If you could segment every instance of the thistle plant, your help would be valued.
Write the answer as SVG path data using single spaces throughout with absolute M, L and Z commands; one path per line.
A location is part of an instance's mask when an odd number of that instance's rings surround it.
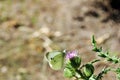
M 118 80 L 120 80 L 120 68 L 118 67 L 119 68 L 107 67 L 103 68 L 98 74 L 95 74 L 94 70 L 95 71 L 94 63 L 98 63 L 102 60 L 96 59 L 94 59 L 94 60 L 87 63 L 81 64 L 81 57 L 78 56 L 78 52 L 77 50 L 69 51 L 63 50 L 65 51 L 56 51 L 50 52 L 46 54 L 46 57 L 49 63 L 51 68 L 55 70 L 59 70 L 62 69 L 63 66 L 64 70 L 63 73 L 65 77 L 70 78 L 75 78 L 75 80 L 102 80 L 102 77 L 110 71 L 112 71 L 116 73 L 117 77 Z M 92 50 L 96 52 L 99 57 L 103 58 L 107 61 L 115 64 L 120 64 L 120 58 L 119 58 L 115 56 L 111 56 L 109 55 L 109 51 L 105 51 L 105 53 L 102 49 L 102 47 L 98 47 L 97 44 L 96 40 L 95 40 L 94 36 L 92 36 L 92 40 L 91 40 L 93 47 L 93 49 Z

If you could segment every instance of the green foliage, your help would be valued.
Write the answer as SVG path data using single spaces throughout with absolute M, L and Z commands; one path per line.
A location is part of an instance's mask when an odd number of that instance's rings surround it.
M 65 68 L 64 71 L 64 76 L 68 78 L 70 78 L 74 76 L 75 74 L 75 70 L 71 68 Z
M 118 80 L 119 79 L 120 80 L 120 68 L 117 68 L 115 72 L 116 72 Z
M 75 57 L 71 58 L 68 62 L 67 60 L 66 66 L 64 70 L 64 76 L 70 78 L 75 76 L 75 75 L 79 76 L 78 75 L 76 71 L 79 67 L 81 63 L 81 58 L 79 57 Z
M 97 45 L 96 41 L 94 37 L 94 34 L 92 37 L 92 45 L 94 46 L 92 50 L 96 52 L 101 52 L 102 51 L 102 47 L 98 48 Z
M 112 58 L 109 54 L 109 51 L 103 52 L 102 47 L 98 48 L 96 44 L 96 41 L 93 35 L 92 38 L 93 51 L 98 52 L 98 56 L 99 56 L 106 59 L 108 61 L 115 63 L 115 64 L 120 62 L 120 59 L 115 56 L 112 56 Z

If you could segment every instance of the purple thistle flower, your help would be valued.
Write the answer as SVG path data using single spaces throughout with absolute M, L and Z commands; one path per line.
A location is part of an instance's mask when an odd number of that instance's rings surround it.
M 67 61 L 68 60 L 72 58 L 77 56 L 78 52 L 75 50 L 73 51 L 71 51 L 67 52 L 66 57 Z

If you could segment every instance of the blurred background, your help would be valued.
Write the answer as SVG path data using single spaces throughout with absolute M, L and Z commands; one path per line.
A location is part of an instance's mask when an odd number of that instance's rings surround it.
M 104 50 L 108 50 L 112 53 L 109 55 L 115 55 L 120 56 L 120 1 L 118 0 L 0 0 L 0 80 L 73 80 L 71 79 L 67 79 L 63 77 L 62 70 L 60 71 L 55 71 L 50 68 L 44 57 L 45 53 L 52 50 L 61 50 L 65 49 L 69 50 L 73 50 L 75 49 L 79 51 L 79 55 L 80 55 L 82 59 L 82 63 L 87 63 L 87 62 L 92 60 L 97 57 L 95 53 L 91 51 L 92 47 L 91 42 L 91 36 L 94 34 L 96 38 L 98 45 L 103 47 Z M 110 65 L 107 63 L 103 60 L 103 61 L 97 64 L 95 64 L 96 70 L 96 75 L 103 68 Z M 103 80 L 116 80 L 115 73 L 110 73 L 104 76 Z

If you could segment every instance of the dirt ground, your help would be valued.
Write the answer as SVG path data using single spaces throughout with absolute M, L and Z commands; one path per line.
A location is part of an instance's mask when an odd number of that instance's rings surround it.
M 115 5 L 111 2 L 111 6 L 109 3 L 109 0 L 11 0 L 0 0 L 0 80 L 70 80 L 63 77 L 62 70 L 60 71 L 55 71 L 50 68 L 44 57 L 45 53 L 52 50 L 61 50 L 65 49 L 70 50 L 78 50 L 80 55 L 82 59 L 82 63 L 87 63 L 87 62 L 92 60 L 97 57 L 95 53 L 92 50 L 91 40 L 91 36 L 94 34 L 97 40 L 98 45 L 103 47 L 104 50 L 109 50 L 111 53 L 111 55 L 115 55 L 120 56 L 120 7 Z M 95 64 L 96 70 L 96 75 L 103 68 L 110 65 L 107 63 L 103 60 L 103 61 L 97 64 Z M 116 80 L 115 74 L 111 72 L 110 73 L 104 76 L 103 80 Z

